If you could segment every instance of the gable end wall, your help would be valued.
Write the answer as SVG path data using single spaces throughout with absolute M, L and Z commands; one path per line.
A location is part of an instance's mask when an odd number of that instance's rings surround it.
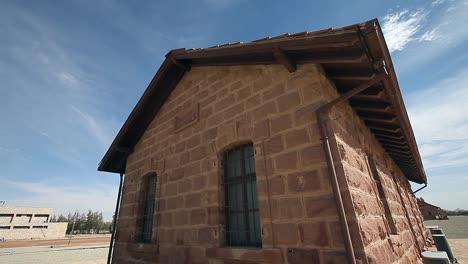
M 296 72 L 290 73 L 281 65 L 263 66 L 194 67 L 181 80 L 141 138 L 128 158 L 116 239 L 113 263 L 232 263 L 236 261 L 247 263 L 346 263 L 345 252 L 338 218 L 316 121 L 315 109 L 339 95 L 318 65 L 300 65 Z M 232 147 L 247 142 L 254 143 L 263 249 L 223 248 L 224 190 L 222 183 L 222 153 Z M 356 161 L 347 160 L 345 155 L 336 148 L 337 161 L 342 173 L 341 184 L 348 196 L 345 202 L 357 257 L 364 263 L 381 253 L 387 253 L 386 240 L 379 228 L 379 210 L 362 212 L 361 203 L 373 196 L 371 187 L 356 187 L 355 182 L 358 178 L 367 179 L 368 174 L 353 162 L 361 162 L 359 139 L 344 134 L 337 128 L 352 129 L 360 128 L 370 143 L 375 141 L 349 107 L 343 106 L 342 110 L 349 118 L 338 119 L 334 125 L 340 149 L 348 152 Z M 137 241 L 144 178 L 150 171 L 158 174 L 152 244 L 142 244 Z M 391 239 L 405 243 L 403 252 L 390 260 L 402 259 L 406 256 L 412 257 L 410 239 L 401 209 L 395 201 L 391 211 L 401 224 L 401 235 Z M 384 157 L 377 160 L 388 162 L 378 168 L 386 172 L 396 167 L 379 146 L 374 143 L 368 147 Z M 397 170 L 400 188 L 406 188 L 408 205 L 412 203 L 408 182 Z M 416 215 L 411 218 L 413 227 L 422 227 Z

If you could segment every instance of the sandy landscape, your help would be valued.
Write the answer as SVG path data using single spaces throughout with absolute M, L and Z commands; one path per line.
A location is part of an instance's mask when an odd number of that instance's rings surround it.
M 106 263 L 109 246 L 110 235 L 104 235 L 88 236 L 78 236 L 71 239 L 37 240 L 24 240 L 0 242 L 0 263 L 31 264 L 38 263 L 39 259 L 41 263 L 62 264 L 68 263 L 77 264 L 102 264 Z

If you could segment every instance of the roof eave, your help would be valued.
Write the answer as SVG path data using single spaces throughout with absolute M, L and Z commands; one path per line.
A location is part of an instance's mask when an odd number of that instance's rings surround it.
M 340 56 L 331 59 L 313 57 L 305 58 L 305 51 L 312 48 L 320 49 L 324 47 L 339 48 L 348 47 L 352 50 L 356 43 L 357 31 L 363 39 L 371 39 L 373 48 L 368 47 L 364 42 L 365 49 L 378 52 L 377 57 L 384 60 L 387 64 L 390 80 L 384 85 L 389 94 L 392 105 L 396 106 L 396 112 L 402 131 L 411 151 L 418 173 L 414 172 L 407 176 L 409 180 L 419 183 L 427 182 L 416 142 L 403 101 L 389 52 L 377 19 L 362 23 L 349 26 L 336 30 L 326 30 L 319 34 L 313 34 L 310 38 L 276 39 L 265 42 L 260 41 L 238 45 L 226 45 L 212 48 L 191 50 L 179 49 L 173 50 L 167 54 L 166 58 L 144 93 L 124 124 L 103 158 L 97 170 L 119 173 L 125 173 L 126 159 L 141 135 L 154 117 L 165 100 L 186 71 L 190 70 L 190 63 L 199 66 L 227 65 L 262 64 L 280 64 L 270 52 L 280 47 L 291 54 L 296 53 L 297 63 L 339 63 L 334 60 L 344 60 Z M 356 59 L 351 56 L 346 63 L 355 63 Z M 360 28 L 366 29 L 364 33 L 360 31 Z M 252 60 L 253 55 L 257 55 L 256 59 Z
M 427 179 L 415 137 L 406 109 L 402 96 L 396 74 L 387 44 L 386 43 L 380 24 L 377 19 L 376 19 L 371 22 L 374 24 L 375 31 L 383 51 L 385 59 L 388 63 L 388 67 L 390 79 L 392 83 L 390 86 L 392 91 L 394 95 L 394 101 L 398 107 L 397 113 L 403 126 L 403 130 L 410 146 L 420 174 L 420 179 L 411 179 L 415 182 L 421 184 L 427 184 Z

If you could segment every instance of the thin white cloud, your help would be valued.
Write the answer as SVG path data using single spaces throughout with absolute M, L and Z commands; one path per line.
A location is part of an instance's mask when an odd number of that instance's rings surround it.
M 402 34 L 397 30 L 391 30 L 389 35 L 385 35 L 387 42 L 390 42 L 389 49 L 395 53 L 395 62 L 400 73 L 405 73 L 413 71 L 421 66 L 436 60 L 447 54 L 454 49 L 458 48 L 467 43 L 468 39 L 468 27 L 464 26 L 468 24 L 468 1 L 464 0 L 455 0 L 445 2 L 443 6 L 430 6 L 423 10 L 425 18 L 409 25 L 408 21 L 415 21 L 408 18 L 408 14 L 413 14 L 420 11 L 410 11 L 408 9 L 387 15 L 387 20 L 384 19 L 383 28 L 386 26 L 390 29 L 398 28 L 393 24 L 409 26 L 406 28 L 401 28 Z M 397 23 L 392 20 L 388 20 L 388 18 L 396 18 L 402 23 Z M 398 15 L 407 11 L 403 17 Z M 408 38 L 408 32 L 413 33 Z M 447 7 L 448 12 L 445 11 Z
M 415 11 L 410 11 L 409 9 L 405 9 L 394 13 L 387 14 L 383 19 L 383 24 L 382 29 L 385 36 L 388 47 L 390 52 L 399 51 L 403 50 L 409 43 L 417 39 L 416 35 L 419 31 L 423 24 L 427 14 L 423 9 L 419 9 Z
M 49 207 L 53 208 L 55 214 L 66 214 L 78 210 L 82 212 L 89 210 L 96 210 L 103 211 L 108 221 L 111 218 L 113 209 L 115 205 L 118 189 L 113 189 L 114 185 L 91 185 L 68 186 L 58 185 L 42 182 L 25 182 L 9 180 L 0 181 L 0 183 L 14 191 L 26 192 L 28 194 L 23 196 L 16 195 L 13 197 L 2 197 L 7 203 L 7 205 L 41 207 Z
M 66 86 L 71 87 L 77 87 L 79 83 L 79 80 L 72 74 L 71 73 L 62 71 L 58 73 L 58 77 L 62 83 Z
M 107 146 L 111 141 L 112 135 L 97 121 L 95 117 L 81 110 L 75 106 L 70 104 L 70 108 L 80 117 L 81 123 L 85 126 L 89 133 L 99 140 L 99 142 L 105 146 Z
M 468 114 L 468 103 L 468 84 L 468 67 L 456 74 L 437 83 L 425 90 L 409 95 L 408 100 L 408 112 L 411 119 L 413 128 L 418 141 L 421 154 L 423 158 L 426 169 L 446 167 L 468 166 Z
M 432 2 L 431 5 L 431 6 L 435 6 L 440 5 L 446 2 L 444 1 L 446 0 L 436 0 Z
M 442 37 L 440 33 L 435 29 L 432 30 L 428 31 L 426 31 L 419 39 L 419 41 L 433 41 L 438 39 Z

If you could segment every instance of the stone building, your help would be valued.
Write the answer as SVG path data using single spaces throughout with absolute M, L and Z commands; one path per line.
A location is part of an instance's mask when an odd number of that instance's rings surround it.
M 52 209 L 50 208 L 22 207 L 10 206 L 0 206 L 0 239 L 14 240 L 19 239 L 32 239 L 55 238 L 64 238 L 67 227 L 68 222 L 60 223 L 50 223 L 50 218 L 52 215 Z
M 448 219 L 448 216 L 447 211 L 444 210 L 439 207 L 436 206 L 428 203 L 422 198 L 417 198 L 417 202 L 422 215 L 423 215 L 424 220 L 433 220 L 435 219 L 440 220 L 444 220 Z
M 417 263 L 421 263 L 420 251 L 425 247 L 426 231 L 409 181 L 425 184 L 426 177 L 402 98 L 390 56 L 378 20 L 341 28 L 268 37 L 247 43 L 231 43 L 203 49 L 177 49 L 170 52 L 103 158 L 98 170 L 125 174 L 112 263 Z

